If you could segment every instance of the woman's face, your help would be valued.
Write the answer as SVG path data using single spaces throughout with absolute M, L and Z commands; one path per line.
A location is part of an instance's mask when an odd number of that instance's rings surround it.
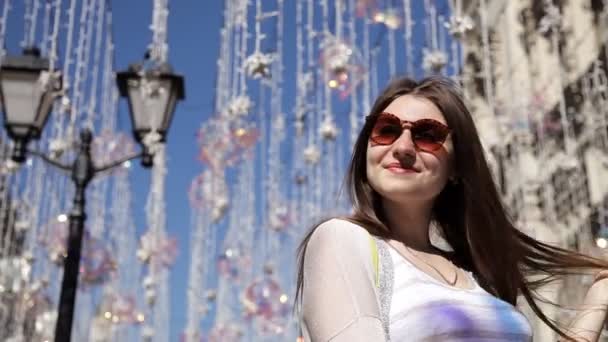
M 430 152 L 420 150 L 414 145 L 410 129 L 405 127 L 400 137 L 390 145 L 380 145 L 368 140 L 366 170 L 368 179 L 373 189 L 386 199 L 400 203 L 406 203 L 411 200 L 420 201 L 432 200 L 441 192 L 452 172 L 452 161 L 453 147 L 450 135 L 438 150 Z M 402 120 L 413 122 L 422 119 L 433 119 L 447 126 L 445 118 L 435 104 L 426 98 L 412 95 L 404 95 L 394 100 L 384 111 L 393 114 Z

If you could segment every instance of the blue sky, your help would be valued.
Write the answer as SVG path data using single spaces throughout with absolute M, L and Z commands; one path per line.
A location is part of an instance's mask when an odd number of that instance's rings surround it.
M 168 170 L 166 186 L 167 231 L 178 239 L 179 252 L 171 273 L 171 340 L 176 340 L 183 329 L 186 319 L 186 290 L 188 279 L 190 223 L 190 209 L 187 194 L 192 179 L 202 171 L 202 164 L 197 160 L 198 148 L 195 135 L 202 121 L 212 114 L 215 91 L 216 66 L 219 49 L 219 31 L 222 25 L 223 1 L 218 0 L 202 1 L 189 1 L 179 0 L 170 2 L 170 9 L 168 27 L 169 61 L 173 66 L 175 71 L 185 76 L 186 99 L 178 104 L 168 138 Z M 119 70 L 126 68 L 130 63 L 140 60 L 151 38 L 150 24 L 152 10 L 151 1 L 112 1 L 114 20 L 114 34 L 116 49 L 116 65 Z M 138 169 L 133 173 L 134 199 L 134 210 L 140 223 L 137 227 L 143 227 L 143 212 L 149 184 L 149 171 Z M 119 115 L 122 128 L 128 130 L 131 125 L 125 101 L 121 101 Z
M 219 30 L 222 25 L 223 1 L 218 0 L 204 1 L 178 1 L 171 1 L 168 22 L 169 61 L 177 72 L 185 76 L 186 99 L 178 104 L 168 138 L 168 170 L 166 186 L 167 231 L 178 240 L 179 252 L 171 273 L 171 335 L 171 340 L 177 340 L 186 320 L 186 286 L 188 281 L 190 212 L 187 191 L 193 178 L 202 171 L 202 164 L 197 160 L 198 148 L 195 135 L 200 123 L 210 115 L 213 107 L 217 57 L 219 49 Z M 117 70 L 126 69 L 130 63 L 140 61 L 152 37 L 150 27 L 152 12 L 152 1 L 109 1 L 112 7 L 115 47 L 115 63 Z M 150 182 L 150 171 L 142 169 L 135 163 L 131 176 L 134 195 L 133 210 L 138 230 L 145 229 L 145 218 L 144 209 Z M 7 27 L 6 47 L 9 54 L 19 54 L 23 28 L 23 5 L 21 1 L 13 0 Z M 131 126 L 126 100 L 120 99 L 118 119 L 119 130 L 130 132 Z M 4 0 L 0 0 L 0 8 L 4 7 Z

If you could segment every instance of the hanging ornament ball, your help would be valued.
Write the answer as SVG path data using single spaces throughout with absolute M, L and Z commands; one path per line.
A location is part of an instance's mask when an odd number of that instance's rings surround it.
M 263 334 L 271 334 L 275 335 L 283 333 L 288 322 L 287 319 L 290 309 L 289 300 L 286 294 L 282 290 L 278 282 L 271 275 L 267 275 L 253 282 L 246 287 L 242 299 L 242 303 L 245 309 L 245 313 L 247 318 L 253 319 L 256 329 Z
M 329 88 L 338 90 L 340 94 L 341 98 L 345 98 L 363 78 L 365 67 L 361 56 L 354 47 L 346 42 L 329 34 L 323 41 L 321 45 L 321 50 L 320 61 L 323 68 L 323 78 Z
M 228 110 L 221 115 L 215 116 L 203 123 L 197 133 L 197 139 L 200 149 L 199 159 L 204 163 L 210 166 L 211 169 L 218 171 L 223 169 L 226 165 L 227 161 L 234 152 L 235 145 L 232 140 L 232 135 L 230 132 L 230 121 L 232 118 Z

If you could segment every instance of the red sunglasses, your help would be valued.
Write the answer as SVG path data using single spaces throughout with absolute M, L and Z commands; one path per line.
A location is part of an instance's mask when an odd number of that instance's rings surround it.
M 451 129 L 437 120 L 429 119 L 422 119 L 413 121 L 402 120 L 393 114 L 385 112 L 368 116 L 367 119 L 375 120 L 370 137 L 371 141 L 379 145 L 389 145 L 395 142 L 401 135 L 406 127 L 410 129 L 413 143 L 420 150 L 430 152 L 440 149 L 451 131 Z

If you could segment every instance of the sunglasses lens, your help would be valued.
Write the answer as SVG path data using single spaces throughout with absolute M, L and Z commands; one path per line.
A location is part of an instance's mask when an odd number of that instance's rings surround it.
M 402 128 L 399 119 L 390 117 L 386 117 L 380 116 L 377 120 L 372 130 L 371 136 L 371 140 L 377 144 L 386 145 L 391 144 L 398 139 L 402 132 Z
M 448 132 L 446 128 L 437 122 L 429 120 L 419 120 L 412 128 L 412 136 L 415 143 L 421 150 L 434 151 L 441 148 L 447 136 Z

